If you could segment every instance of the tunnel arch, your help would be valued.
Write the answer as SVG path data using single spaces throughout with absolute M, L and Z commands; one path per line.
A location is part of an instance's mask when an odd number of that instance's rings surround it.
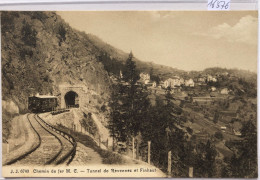
M 74 91 L 68 91 L 65 95 L 64 97 L 66 106 L 66 108 L 74 108 L 72 107 L 76 108 L 79 108 L 79 95 Z

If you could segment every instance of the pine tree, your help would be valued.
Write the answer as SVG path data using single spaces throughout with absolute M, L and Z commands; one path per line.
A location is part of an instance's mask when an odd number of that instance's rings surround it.
M 215 146 L 212 144 L 210 140 L 208 140 L 206 144 L 202 143 L 196 145 L 196 154 L 195 158 L 194 167 L 195 173 L 196 171 L 195 177 L 214 177 L 215 173 L 216 165 L 215 166 L 216 161 L 215 160 L 217 153 Z
M 146 87 L 141 85 L 137 85 L 136 83 L 139 78 L 139 75 L 134 61 L 133 60 L 133 55 L 131 51 L 123 69 L 123 77 L 124 83 L 116 85 L 116 88 L 113 88 L 113 91 L 111 103 L 111 116 L 109 129 L 113 137 L 122 141 L 129 141 L 131 137 L 135 136 L 143 131 L 146 120 L 149 115 L 150 102 L 148 98 L 148 92 Z
M 133 88 L 134 88 L 135 83 L 140 79 L 139 75 L 136 69 L 136 65 L 134 61 L 133 60 L 133 54 L 131 51 L 128 58 L 126 61 L 125 66 L 123 70 L 123 80 L 126 82 L 130 83 L 132 89 Z
M 238 159 L 240 163 L 239 174 L 240 172 L 240 177 L 249 177 L 254 178 L 252 177 L 257 177 L 257 131 L 256 126 L 253 121 L 253 119 L 250 119 L 250 120 L 244 123 L 242 128 L 241 131 L 242 136 L 244 139 L 241 143 L 241 145 L 239 149 L 239 155 Z
M 121 106 L 120 100 L 122 97 L 122 93 L 121 88 L 123 88 L 120 84 L 116 84 L 112 86 L 113 91 L 112 91 L 110 103 L 109 105 L 111 109 L 110 110 L 110 119 L 108 122 L 108 128 L 113 139 L 113 151 L 114 149 L 115 141 L 124 141 L 126 138 L 125 125 L 123 119 L 123 115 L 125 112 Z
M 235 153 L 234 153 L 232 157 L 228 163 L 228 167 L 230 170 L 231 177 L 235 177 L 244 178 L 248 177 L 249 178 L 253 178 L 257 177 L 257 136 L 256 127 L 252 119 L 250 119 L 250 120 L 244 123 L 241 132 L 243 139 L 239 144 L 237 150 L 239 150 Z
M 213 177 L 214 173 L 215 165 L 215 160 L 217 153 L 215 146 L 209 141 L 211 140 L 208 140 L 206 145 L 205 152 L 206 152 L 205 159 L 205 169 L 206 167 L 205 171 L 207 171 L 208 175 L 208 177 Z
M 151 81 L 155 81 L 158 85 L 160 82 L 160 77 L 159 76 L 154 74 L 154 70 L 153 67 L 151 67 L 149 72 Z

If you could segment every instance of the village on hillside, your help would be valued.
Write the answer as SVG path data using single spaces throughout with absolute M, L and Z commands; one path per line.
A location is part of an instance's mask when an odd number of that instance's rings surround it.
M 152 80 L 150 74 L 142 71 L 139 75 L 139 79 L 135 85 L 142 85 L 147 88 L 150 93 L 149 97 L 152 101 L 157 96 L 163 97 L 166 93 L 166 89 L 170 88 L 175 101 L 173 101 L 184 109 L 189 120 L 196 121 L 196 119 L 200 119 L 202 126 L 198 127 L 196 124 L 194 127 L 189 123 L 184 124 L 185 127 L 180 127 L 180 129 L 185 131 L 190 138 L 196 138 L 196 141 L 200 141 L 207 142 L 215 132 L 220 132 L 230 140 L 232 139 L 240 141 L 242 122 L 237 119 L 244 116 L 241 111 L 240 103 L 236 100 L 237 98 L 235 92 L 227 86 L 221 87 L 219 86 L 218 81 L 224 80 L 239 81 L 238 77 L 227 72 L 217 73 L 214 75 L 207 74 L 203 75 L 200 74 L 194 78 L 185 79 L 182 77 L 176 75 L 171 78 L 158 81 Z M 123 79 L 122 70 L 117 76 L 112 74 L 110 77 L 113 83 L 128 84 Z M 248 117 L 252 116 L 257 117 L 253 109 L 244 112 Z M 232 152 L 223 144 L 218 146 L 220 149 L 224 148 L 226 153 L 230 155 Z M 250 100 L 252 107 L 256 108 L 256 100 Z M 210 131 L 203 128 L 204 125 L 211 126 Z M 193 133 L 187 133 L 191 128 Z M 225 107 L 222 111 L 219 106 Z M 240 92 L 244 92 L 241 88 Z
M 164 93 L 163 89 L 165 89 L 169 86 L 172 90 L 172 93 L 179 97 L 183 97 L 184 98 L 188 96 L 187 92 L 193 93 L 197 96 L 201 95 L 203 97 L 216 97 L 220 95 L 232 95 L 232 90 L 230 90 L 226 87 L 217 89 L 215 86 L 208 86 L 208 83 L 213 83 L 213 84 L 217 82 L 219 77 L 224 76 L 228 77 L 229 74 L 227 72 L 213 76 L 211 75 L 205 75 L 203 76 L 201 75 L 193 79 L 192 78 L 186 79 L 183 78 L 178 76 L 174 76 L 165 80 L 157 81 L 151 80 L 150 74 L 148 73 L 141 72 L 140 74 L 140 78 L 137 83 L 143 84 L 153 91 L 156 94 Z M 207 92 L 209 93 L 207 95 L 206 91 L 204 95 L 197 93 L 196 94 L 196 89 L 198 86 L 201 87 L 209 87 Z M 111 76 L 110 77 L 113 82 L 118 82 L 119 79 L 122 79 L 123 76 L 121 71 L 120 70 L 120 75 L 117 77 L 113 75 Z M 238 77 L 232 76 L 231 75 L 230 79 L 235 79 Z

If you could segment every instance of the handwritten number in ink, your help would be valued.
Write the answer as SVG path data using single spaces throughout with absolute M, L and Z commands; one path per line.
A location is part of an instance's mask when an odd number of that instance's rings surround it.
M 221 3 L 224 3 L 221 8 L 222 10 L 225 3 L 224 1 L 219 1 L 218 3 L 218 7 L 216 8 L 219 8 Z
M 231 2 L 229 2 L 225 5 L 225 9 L 228 9 L 229 7 L 229 3 Z
M 208 8 L 211 9 L 216 10 L 220 9 L 218 10 L 227 9 L 225 10 L 229 9 L 229 3 L 231 3 L 227 0 L 210 0 L 208 4 Z
M 218 0 L 211 0 L 211 2 L 207 5 L 210 6 L 212 7 L 210 8 L 214 8 L 215 4 L 217 1 Z

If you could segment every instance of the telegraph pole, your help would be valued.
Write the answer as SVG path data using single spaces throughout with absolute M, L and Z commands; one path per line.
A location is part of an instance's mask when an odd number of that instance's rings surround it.
M 168 177 L 171 177 L 171 151 L 169 151 L 168 154 L 168 172 L 167 170 Z
M 150 152 L 151 146 L 151 141 L 148 141 L 148 164 L 150 164 L 150 154 L 151 150 Z
M 132 141 L 132 157 L 134 160 L 134 150 L 135 142 L 135 138 L 133 136 Z

